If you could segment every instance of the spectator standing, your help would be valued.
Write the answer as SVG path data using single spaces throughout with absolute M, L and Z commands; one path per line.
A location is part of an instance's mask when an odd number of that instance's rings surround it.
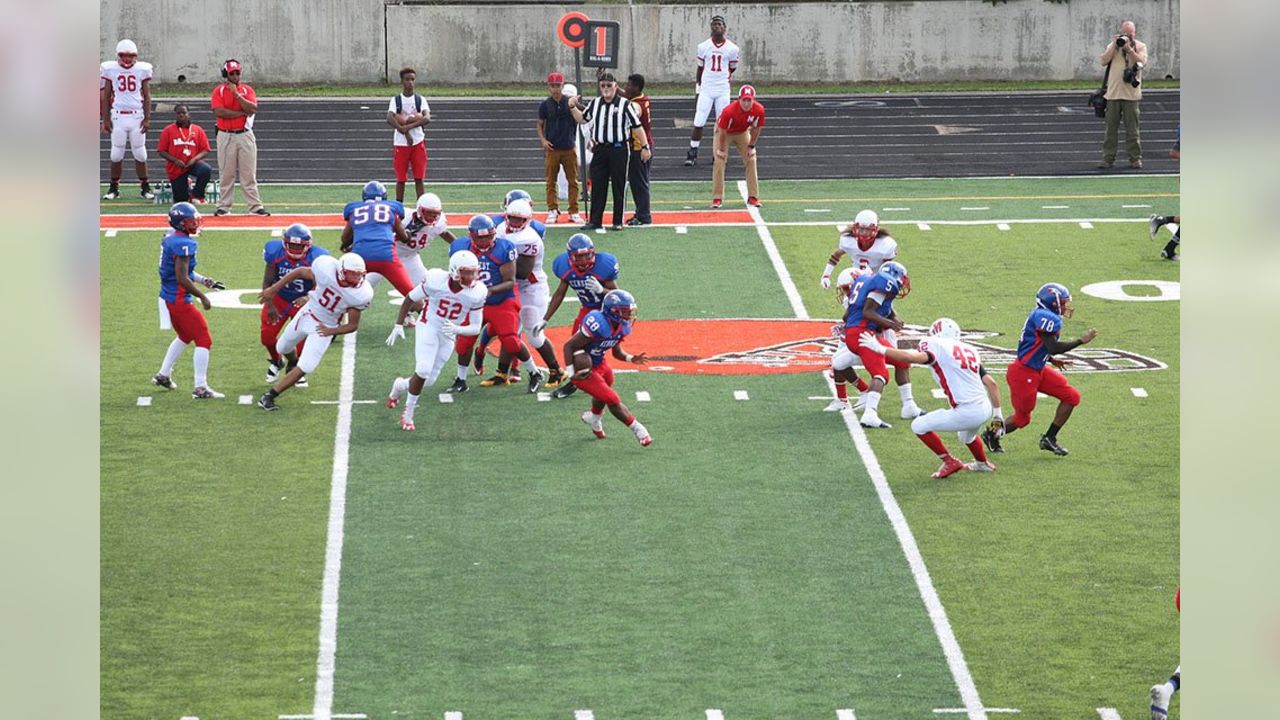
M 743 85 L 740 90 L 738 100 L 726 107 L 717 119 L 714 146 L 713 191 L 712 208 L 720 208 L 722 204 L 729 142 L 733 142 L 744 161 L 748 191 L 747 205 L 760 208 L 756 144 L 765 122 L 765 107 L 755 100 L 755 91 L 752 85 Z
M 393 162 L 396 180 L 396 201 L 403 203 L 406 181 L 411 166 L 415 183 L 416 197 L 424 195 L 424 180 L 428 161 L 423 127 L 431 121 L 429 106 L 423 97 L 415 92 L 416 71 L 410 67 L 404 67 L 399 72 L 402 88 L 401 93 L 391 99 L 387 114 L 387 124 L 394 128 L 393 139 Z
M 249 212 L 256 215 L 270 216 L 259 196 L 256 177 L 257 149 L 253 126 L 258 108 L 256 94 L 251 86 L 241 82 L 242 64 L 234 59 L 227 59 L 221 71 L 223 81 L 216 86 L 211 97 L 211 106 L 216 119 L 217 139 L 217 152 L 220 180 L 220 196 L 215 216 L 229 215 L 233 200 L 234 184 L 238 181 L 249 203 Z
M 631 158 L 629 162 L 628 179 L 634 201 L 635 213 L 626 224 L 630 226 L 642 226 L 652 224 L 649 174 L 651 167 L 651 159 L 645 160 L 641 158 L 643 148 L 648 147 L 651 153 L 654 145 L 651 124 L 650 99 L 644 94 L 645 78 L 640 74 L 631 74 L 624 90 L 624 95 L 638 108 L 642 127 L 644 131 L 644 142 L 632 138 Z
M 639 139 L 642 144 L 641 159 L 648 161 L 651 156 L 649 146 L 643 139 L 643 132 L 637 107 L 619 94 L 616 80 L 612 74 L 604 73 L 598 84 L 600 95 L 584 105 L 579 97 L 570 103 L 570 110 L 575 120 L 581 124 L 590 123 L 591 139 L 594 149 L 590 167 L 590 178 L 592 187 L 590 216 L 582 230 L 592 230 L 602 227 L 607 188 L 611 187 L 614 201 L 611 230 L 619 231 L 623 230 L 623 220 L 628 161 L 630 153 L 628 138 Z
M 560 216 L 557 187 L 558 176 L 562 170 L 566 178 L 568 198 L 568 212 L 571 222 L 580 224 L 584 221 L 579 213 L 578 161 L 575 141 L 578 125 L 569 108 L 569 97 L 563 94 L 565 77 L 559 72 L 551 72 L 547 79 L 549 95 L 539 106 L 536 128 L 544 153 L 545 163 L 545 186 L 548 212 L 546 224 L 556 223 Z
M 202 127 L 191 123 L 187 106 L 180 104 L 175 106 L 175 122 L 167 126 L 162 130 L 157 147 L 158 154 L 166 160 L 166 174 L 171 183 L 174 203 L 189 201 L 197 204 L 204 204 L 206 189 L 212 174 L 212 167 L 202 159 L 212 150 L 208 138 Z M 191 178 L 195 182 L 194 193 L 189 186 Z
M 1122 120 L 1125 126 L 1126 146 L 1130 167 L 1138 169 L 1143 168 L 1139 124 L 1140 117 L 1139 104 L 1142 98 L 1142 92 L 1140 86 L 1142 69 L 1148 61 L 1147 45 L 1136 39 L 1136 27 L 1132 21 L 1123 21 L 1119 35 L 1115 35 L 1100 56 L 1101 64 L 1107 67 L 1105 134 L 1102 150 L 1103 157 L 1099 169 L 1109 169 L 1113 167 L 1117 151 L 1119 127 Z

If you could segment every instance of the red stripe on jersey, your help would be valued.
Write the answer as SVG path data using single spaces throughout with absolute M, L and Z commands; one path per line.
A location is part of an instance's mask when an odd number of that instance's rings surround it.
M 954 408 L 957 404 L 953 397 L 944 373 L 940 365 L 935 362 L 932 366 L 933 371 L 950 404 Z

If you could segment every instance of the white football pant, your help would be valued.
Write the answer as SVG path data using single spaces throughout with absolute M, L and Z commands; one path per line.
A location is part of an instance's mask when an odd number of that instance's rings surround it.
M 322 336 L 318 334 L 319 324 L 309 312 L 299 312 L 292 321 L 287 324 L 279 336 L 276 347 L 277 351 L 283 355 L 294 352 L 298 343 L 305 338 L 306 343 L 299 358 L 298 365 L 304 373 L 309 374 L 315 371 L 331 343 L 334 336 Z
M 919 436 L 936 431 L 954 431 L 962 443 L 967 445 L 974 440 L 992 416 L 993 410 L 989 399 L 984 397 L 979 401 L 961 404 L 955 408 L 931 411 L 914 419 L 911 426 L 913 432 Z
M 125 156 L 126 144 L 131 146 L 134 159 L 138 162 L 146 162 L 147 156 L 145 133 L 140 129 L 143 117 L 140 110 L 133 114 L 121 115 L 116 111 L 112 110 L 112 123 L 110 161 L 115 162 L 121 162 Z

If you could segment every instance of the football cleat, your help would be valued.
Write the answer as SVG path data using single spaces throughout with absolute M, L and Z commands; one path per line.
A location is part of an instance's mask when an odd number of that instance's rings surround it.
M 108 190 L 106 194 L 103 195 L 102 200 L 114 200 L 118 199 L 120 195 L 118 187 L 114 185 L 111 185 Z
M 989 461 L 982 462 L 976 461 L 965 464 L 965 469 L 976 472 L 996 472 L 996 465 Z
M 1046 435 L 1040 437 L 1039 447 L 1040 449 L 1052 452 L 1056 455 L 1061 456 L 1065 456 L 1069 454 L 1068 450 L 1057 443 L 1055 439 L 1051 439 Z
M 824 408 L 824 412 L 838 412 L 850 409 L 850 405 L 846 400 L 834 399 Z
M 193 389 L 192 394 L 193 399 L 220 399 L 226 396 L 222 393 L 218 392 L 207 386 L 206 386 Z
M 900 413 L 900 417 L 905 420 L 910 420 L 925 414 L 927 413 L 913 402 L 902 406 Z
M 567 381 L 559 387 L 551 394 L 554 399 L 564 399 L 572 395 L 577 391 L 577 387 L 570 382 Z
M 711 205 L 711 209 L 718 209 L 722 207 L 723 202 L 721 198 L 713 198 Z
M 412 418 L 402 414 L 400 418 L 400 426 L 402 430 L 410 432 L 414 431 L 416 428 Z
M 1172 252 L 1167 248 L 1161 251 L 1160 255 L 1163 259 L 1175 261 L 1178 260 L 1178 256 L 1176 252 Z
M 566 376 L 563 370 L 559 368 L 553 368 L 549 370 L 549 375 L 544 383 L 544 387 L 549 388 L 557 388 L 566 380 Z
M 550 209 L 547 214 L 545 224 L 555 224 L 558 220 L 560 215 L 559 211 L 555 209 Z
M 158 373 L 152 377 L 152 383 L 156 385 L 170 390 L 177 389 L 177 384 L 169 377 L 163 374 Z
M 528 391 L 531 394 L 537 393 L 543 386 L 546 377 L 539 371 L 535 370 L 530 372 Z
M 257 404 L 259 407 L 267 411 L 276 411 L 280 409 L 278 405 L 274 402 L 274 398 L 269 395 L 264 393 L 260 398 Z
M 643 425 L 636 421 L 632 427 L 633 433 L 638 441 L 643 447 L 647 447 L 652 444 L 652 439 L 651 435 Z
M 466 392 L 468 390 L 468 386 L 465 380 L 461 379 L 456 379 L 445 391 L 446 393 L 455 394 Z
M 1155 240 L 1158 230 L 1164 223 L 1162 222 L 1163 218 L 1158 215 L 1152 215 L 1149 221 L 1148 227 L 1149 231 L 1149 240 Z
M 150 200 L 154 200 L 156 196 L 149 186 L 143 186 L 140 190 L 140 195 L 143 199 Z
M 603 428 L 602 416 L 597 416 L 589 411 L 585 411 L 581 417 L 582 421 L 590 427 L 592 431 L 598 439 L 606 439 L 606 434 Z
M 265 378 L 265 383 L 274 384 L 277 380 L 279 376 L 279 372 L 283 369 L 283 363 L 274 360 L 269 362 Z
M 989 429 L 983 431 L 980 436 L 988 451 L 994 453 L 1003 453 L 1004 451 L 999 438 L 994 431 Z
M 931 475 L 932 478 L 939 479 L 945 478 L 959 471 L 966 469 L 966 465 L 953 456 L 948 455 L 938 470 Z
M 746 204 L 749 206 L 758 208 L 762 207 L 762 205 L 758 198 L 754 196 L 749 196 L 746 201 Z
M 399 398 L 402 392 L 401 388 L 407 386 L 407 381 L 401 377 L 396 377 L 393 381 L 392 388 L 387 398 L 387 407 L 393 410 L 398 404 Z
M 892 426 L 881 419 L 876 412 L 868 409 L 863 414 L 860 423 L 864 428 L 879 429 L 890 429 Z
M 685 162 L 684 160 L 684 165 L 690 167 L 694 166 L 696 163 L 698 155 L 698 150 L 694 148 L 690 148 L 687 152 Z
M 1151 705 L 1150 703 L 1151 720 L 1165 720 L 1168 716 L 1168 706 L 1172 697 L 1172 693 L 1167 684 L 1160 684 L 1152 687 L 1150 691 Z
M 506 386 L 509 381 L 509 376 L 506 374 L 499 371 L 491 377 L 480 382 L 480 387 Z

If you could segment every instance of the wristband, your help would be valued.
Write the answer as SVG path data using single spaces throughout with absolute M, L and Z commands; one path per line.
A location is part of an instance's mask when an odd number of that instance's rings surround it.
M 576 351 L 575 350 L 574 355 L 575 357 L 580 354 L 582 354 L 586 352 L 586 350 L 580 349 Z
M 824 268 L 823 277 L 830 277 L 833 273 L 835 269 L 835 265 L 828 263 Z

